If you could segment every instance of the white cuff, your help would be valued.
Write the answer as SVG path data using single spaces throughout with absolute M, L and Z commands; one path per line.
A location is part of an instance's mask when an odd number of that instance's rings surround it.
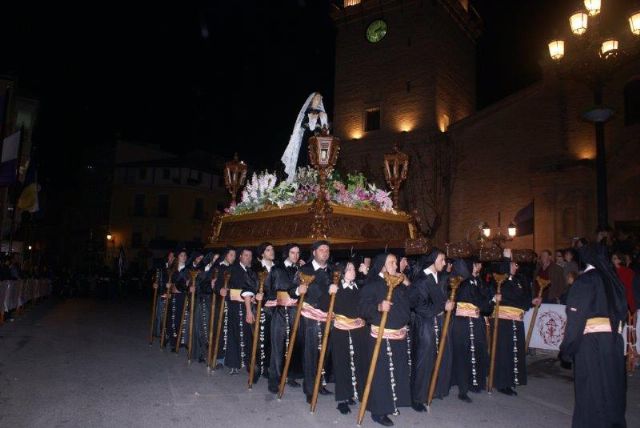
M 246 292 L 242 292 L 241 295 L 242 298 L 249 297 L 254 297 L 255 294 L 253 292 L 249 291 L 244 291 Z

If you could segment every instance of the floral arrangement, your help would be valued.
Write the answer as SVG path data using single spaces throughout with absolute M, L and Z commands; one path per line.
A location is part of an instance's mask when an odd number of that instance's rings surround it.
M 279 208 L 312 202 L 317 196 L 319 189 L 318 171 L 310 167 L 300 167 L 297 171 L 295 180 L 290 184 L 284 180 L 277 183 L 276 175 L 266 171 L 254 173 L 242 192 L 241 202 L 234 206 L 229 207 L 226 211 L 231 214 L 239 214 L 258 211 L 266 209 Z M 393 204 L 390 193 L 378 188 L 373 184 L 367 182 L 366 178 L 362 173 L 348 174 L 344 181 L 337 172 L 333 171 L 327 181 L 328 196 L 330 201 L 336 204 L 354 208 L 378 210 L 386 212 L 393 212 Z

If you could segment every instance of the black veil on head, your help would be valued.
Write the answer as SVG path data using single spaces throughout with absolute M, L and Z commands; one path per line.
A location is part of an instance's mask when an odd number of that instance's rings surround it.
M 613 331 L 617 331 L 618 323 L 626 319 L 627 315 L 627 304 L 624 286 L 620 280 L 609 258 L 607 247 L 602 243 L 590 243 L 579 248 L 578 251 L 581 261 L 594 267 L 604 283 L 609 315 L 612 321 L 612 327 Z
M 372 263 L 367 275 L 367 280 L 370 280 L 378 276 L 382 270 L 386 262 L 387 257 L 391 253 L 383 253 L 376 255 L 372 262 Z

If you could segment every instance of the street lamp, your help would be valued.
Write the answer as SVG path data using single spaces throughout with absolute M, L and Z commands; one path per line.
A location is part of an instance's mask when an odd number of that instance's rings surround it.
M 237 152 L 234 155 L 234 159 L 225 163 L 224 172 L 224 182 L 225 186 L 231 195 L 231 205 L 236 206 L 236 197 L 238 190 L 246 183 L 247 166 L 243 161 L 239 161 Z
M 507 233 L 505 236 L 502 232 L 501 225 L 501 214 L 502 213 L 498 212 L 498 224 L 497 228 L 498 230 L 495 236 L 491 237 L 491 228 L 487 222 L 483 222 L 480 226 L 481 234 L 481 241 L 491 241 L 500 246 L 507 241 L 512 241 L 516 237 L 517 233 L 517 229 L 516 225 L 511 221 L 507 227 Z
M 637 41 L 623 46 L 620 38 L 610 36 L 600 28 L 600 13 L 602 9 L 602 0 L 583 0 L 586 11 L 577 11 L 569 17 L 570 29 L 575 38 L 569 45 L 571 51 L 565 51 L 565 40 L 555 39 L 548 44 L 549 55 L 555 65 L 561 78 L 568 78 L 585 83 L 593 93 L 594 107 L 582 115 L 583 119 L 594 124 L 596 141 L 596 160 L 598 228 L 605 229 L 609 228 L 608 221 L 607 177 L 604 126 L 613 114 L 613 109 L 603 106 L 603 88 L 621 62 L 621 58 L 627 54 L 634 54 L 638 46 Z M 640 10 L 628 17 L 631 35 L 640 36 Z
M 399 209 L 399 203 L 398 199 L 399 195 L 399 190 L 403 182 L 407 179 L 409 159 L 408 155 L 399 151 L 397 143 L 394 146 L 394 153 L 389 153 L 384 155 L 384 172 L 386 181 L 393 193 L 393 204 L 395 209 Z

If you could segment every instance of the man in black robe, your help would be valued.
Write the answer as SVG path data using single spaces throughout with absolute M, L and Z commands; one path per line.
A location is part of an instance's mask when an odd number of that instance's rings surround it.
M 370 333 L 368 338 L 369 348 L 369 362 L 375 345 L 378 334 L 378 330 L 383 312 L 388 312 L 387 321 L 383 334 L 382 344 L 376 365 L 367 406 L 374 421 L 384 426 L 392 426 L 393 422 L 387 415 L 399 415 L 398 407 L 405 407 L 411 405 L 411 391 L 408 359 L 409 351 L 406 339 L 407 331 L 411 310 L 408 291 L 413 285 L 407 286 L 402 284 L 394 288 L 392 295 L 391 303 L 386 302 L 388 287 L 384 278 L 384 271 L 395 275 L 397 271 L 397 258 L 392 254 L 381 254 L 376 256 L 368 273 L 367 281 L 360 294 L 358 313 L 370 326 Z
M 270 343 L 271 347 L 269 370 L 269 392 L 277 393 L 292 329 L 296 313 L 297 297 L 295 293 L 297 286 L 294 280 L 299 268 L 300 248 L 298 244 L 290 243 L 283 248 L 283 263 L 277 263 L 272 269 L 265 285 L 265 306 L 271 308 L 272 313 L 270 335 L 271 339 Z M 302 329 L 298 329 L 296 340 L 288 374 L 288 385 L 292 387 L 300 387 L 299 383 L 294 380 L 302 378 L 302 361 L 304 341 Z
M 477 259 L 459 259 L 454 262 L 454 275 L 460 276 L 464 279 L 459 286 L 456 297 L 456 309 L 451 336 L 453 347 L 453 370 L 452 385 L 457 385 L 459 390 L 458 399 L 470 403 L 468 391 L 479 392 L 486 387 L 486 378 L 489 365 L 488 354 L 488 344 L 486 334 L 486 326 L 484 316 L 489 316 L 493 309 L 492 295 L 488 286 L 480 276 L 482 265 Z
M 254 319 L 251 303 L 257 291 L 257 280 L 255 272 L 251 268 L 253 254 L 251 249 L 245 248 L 239 250 L 238 261 L 228 269 L 231 275 L 228 293 L 226 293 L 227 315 L 225 357 L 225 366 L 230 369 L 230 375 L 237 375 L 240 369 L 248 367 L 251 349 L 252 337 L 252 326 Z
M 525 278 L 518 274 L 518 264 L 506 258 L 498 267 L 499 273 L 507 273 L 508 277 L 502 284 L 501 293 L 495 295 L 495 300 L 500 301 L 498 330 L 498 340 L 495 359 L 494 385 L 498 391 L 507 395 L 517 395 L 515 387 L 526 385 L 527 381 L 525 350 L 524 313 L 533 305 L 540 303 L 539 297 L 532 300 L 531 283 Z
M 584 273 L 579 276 L 569 290 L 566 307 L 567 319 L 563 341 L 559 348 L 563 358 L 573 362 L 574 376 L 575 405 L 572 426 L 578 428 L 626 427 L 625 415 L 626 403 L 626 379 L 623 340 L 619 330 L 627 315 L 627 306 L 624 287 L 610 264 L 606 248 L 603 244 L 592 243 L 579 248 L 580 258 L 587 265 Z
M 196 281 L 202 269 L 201 263 L 204 257 L 200 251 L 193 251 L 190 256 L 186 264 L 185 273 L 186 271 L 187 289 L 183 297 L 184 299 L 184 316 L 180 323 L 181 327 L 180 342 L 179 347 L 188 347 L 189 339 L 194 333 L 190 330 L 191 323 L 190 320 L 192 310 L 191 305 L 191 293 L 196 293 Z
M 446 264 L 445 255 L 442 251 L 434 248 L 428 256 L 422 257 L 417 261 L 414 281 L 409 289 L 411 305 L 415 313 L 411 330 L 413 339 L 412 378 L 412 408 L 420 413 L 426 411 L 424 404 L 427 400 L 428 391 L 436 359 L 444 321 L 444 312 L 453 310 L 453 303 L 447 300 L 447 294 L 448 274 L 443 270 Z M 452 360 L 452 341 L 447 341 L 444 351 L 434 395 L 438 398 L 448 395 L 451 380 Z
M 300 285 L 299 277 L 296 277 L 297 290 L 296 295 L 306 294 L 302 310 L 301 327 L 304 333 L 304 347 L 303 370 L 304 374 L 303 389 L 309 403 L 311 402 L 322 339 L 330 298 L 330 294 L 337 292 L 337 285 L 331 283 L 332 272 L 328 265 L 330 250 L 329 242 L 321 240 L 313 243 L 311 248 L 313 259 L 311 263 L 307 263 L 298 270 L 302 273 L 316 276 L 310 285 Z M 327 395 L 332 393 L 326 388 L 326 380 L 323 372 L 322 379 L 322 384 L 319 390 L 320 395 Z
M 268 378 L 268 374 L 270 359 L 270 329 L 272 313 L 272 309 L 271 304 L 267 305 L 268 300 L 263 302 L 260 319 L 256 321 L 260 322 L 259 331 L 259 338 L 256 359 L 256 367 L 254 370 L 255 375 L 254 384 L 258 380 L 261 375 Z M 257 246 L 256 253 L 258 257 L 257 264 L 253 267 L 256 275 L 261 271 L 266 271 L 268 275 L 264 287 L 266 292 L 268 285 L 270 275 L 275 263 L 275 251 L 273 245 L 267 241 Z M 256 295 L 256 300 L 262 300 L 264 295 L 268 293 L 263 292 L 261 295 Z
M 216 313 L 219 314 L 219 311 L 224 311 L 223 320 L 223 326 L 219 328 L 223 337 L 221 340 L 214 337 L 214 340 L 218 340 L 223 345 L 219 346 L 217 355 L 213 357 L 216 361 L 213 367 L 217 367 L 223 364 L 228 338 L 228 309 L 225 302 L 227 294 L 227 290 L 224 289 L 224 275 L 236 261 L 236 250 L 231 247 L 227 247 L 221 254 L 220 262 L 216 266 L 218 272 L 214 287 L 214 291 L 218 296 L 217 300 L 219 301 Z M 218 332 L 218 325 L 219 315 L 216 315 L 216 319 L 214 321 L 214 331 Z
M 347 262 L 342 272 L 340 284 L 336 296 L 334 309 L 335 321 L 330 335 L 332 362 L 335 381 L 335 399 L 338 404 L 337 408 L 343 415 L 351 412 L 349 405 L 354 405 L 362 394 L 366 380 L 368 361 L 368 339 L 369 331 L 364 320 L 359 317 L 358 311 L 360 290 L 356 282 L 356 269 L 353 262 Z

